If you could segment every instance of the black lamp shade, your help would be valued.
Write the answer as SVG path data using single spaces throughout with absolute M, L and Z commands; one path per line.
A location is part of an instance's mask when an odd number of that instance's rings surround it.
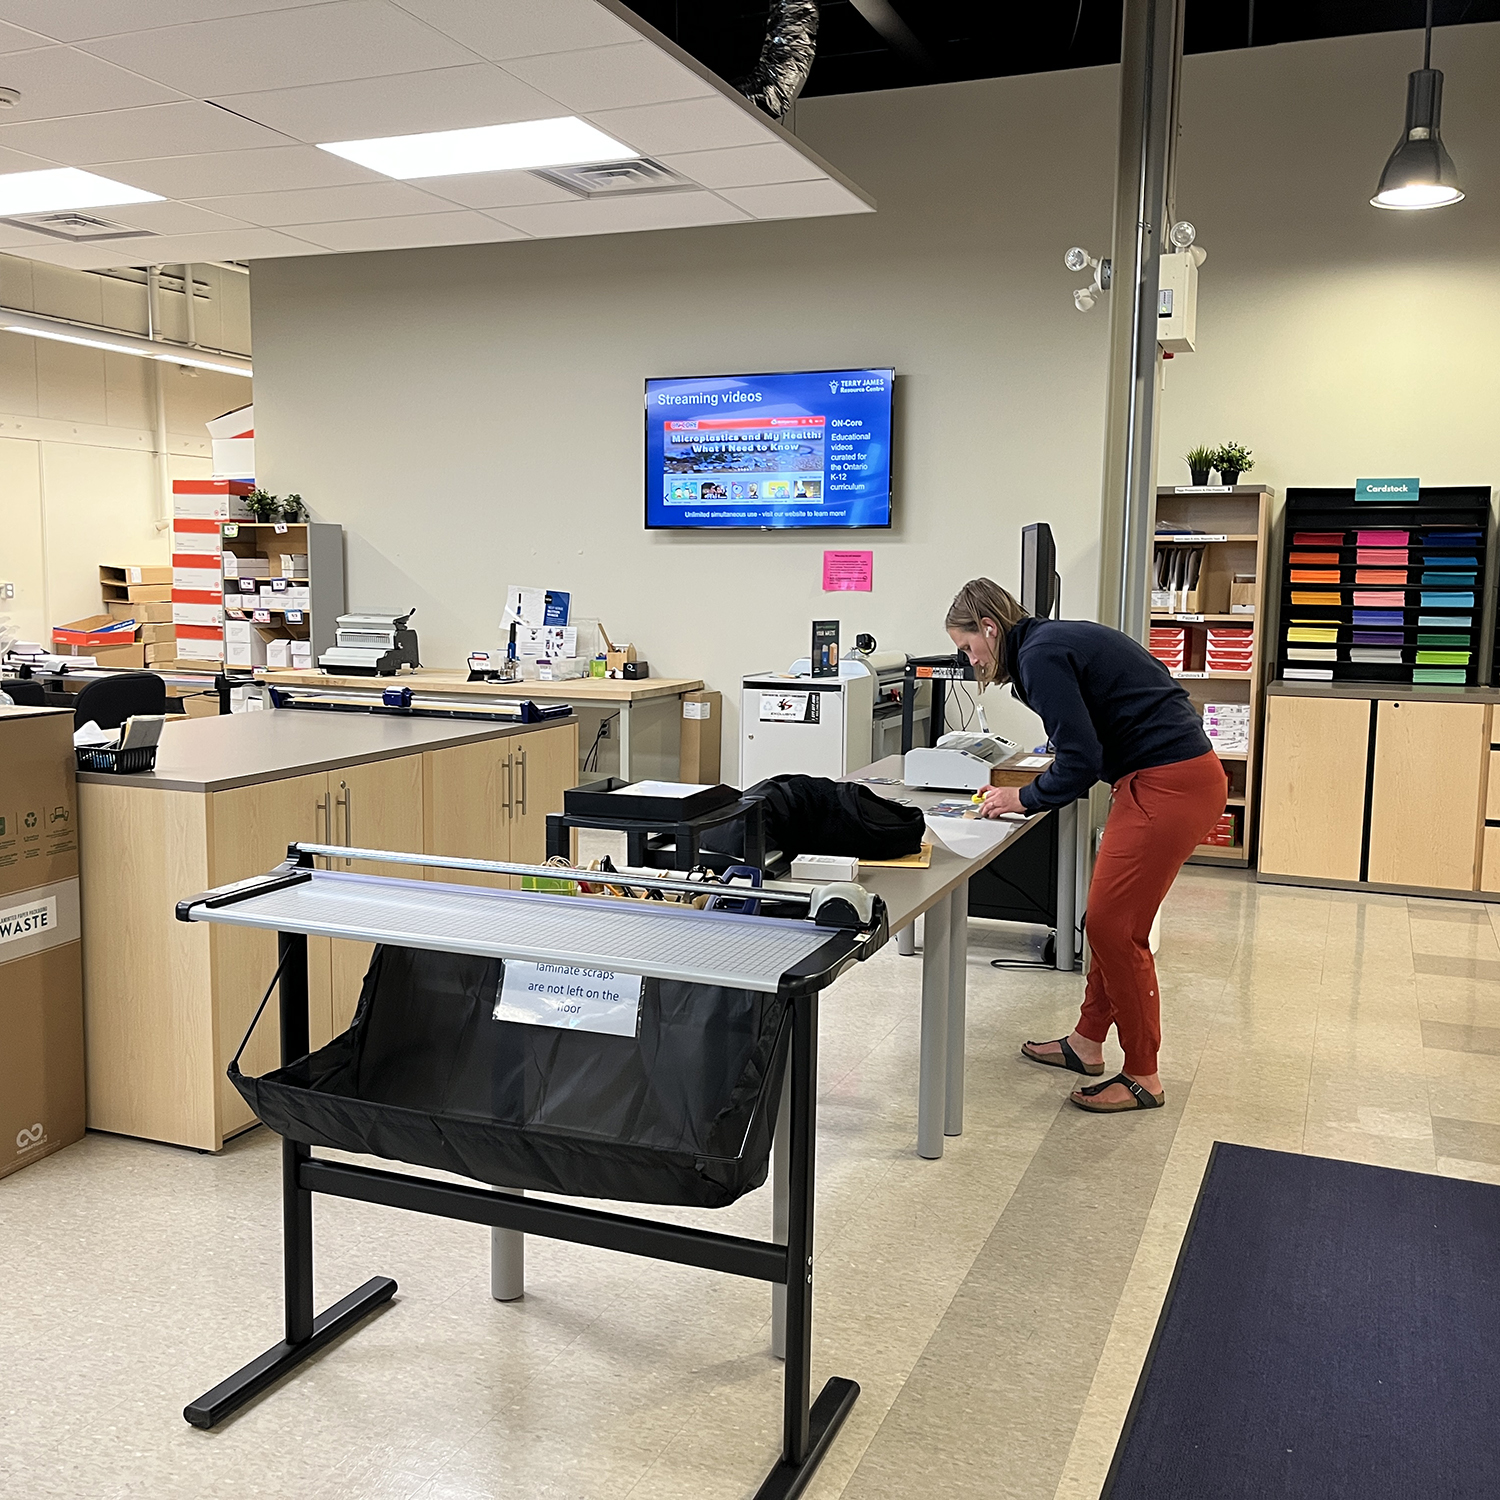
M 1407 210 L 1429 208 L 1461 201 L 1464 195 L 1458 184 L 1456 169 L 1440 138 L 1440 122 L 1443 75 L 1439 70 L 1421 69 L 1410 73 L 1405 128 L 1383 171 L 1372 204 L 1376 207 Z

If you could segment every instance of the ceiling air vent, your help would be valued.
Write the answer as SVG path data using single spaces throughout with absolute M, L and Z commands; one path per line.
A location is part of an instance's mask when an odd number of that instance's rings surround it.
M 85 242 L 147 236 L 152 232 L 120 225 L 92 215 L 76 211 L 59 211 L 3 218 L 0 222 L 69 242 Z
M 582 198 L 598 198 L 697 188 L 697 184 L 655 161 L 644 157 L 631 160 L 560 167 L 536 171 L 534 175 L 560 186 Z

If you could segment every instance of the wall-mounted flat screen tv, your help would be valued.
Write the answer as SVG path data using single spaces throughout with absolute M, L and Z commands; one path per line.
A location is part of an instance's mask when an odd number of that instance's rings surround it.
M 646 522 L 647 528 L 702 529 L 872 528 L 891 525 L 892 368 L 647 380 L 645 392 Z

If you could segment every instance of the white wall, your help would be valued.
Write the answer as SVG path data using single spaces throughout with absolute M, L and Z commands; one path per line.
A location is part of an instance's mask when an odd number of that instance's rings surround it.
M 1059 537 L 1066 612 L 1087 617 L 1095 609 L 1106 318 L 1075 313 L 1061 251 L 1074 242 L 1103 248 L 1110 229 L 1116 69 L 1099 69 L 802 102 L 796 123 L 805 140 L 877 197 L 875 216 L 601 238 L 262 262 L 254 279 L 259 451 L 268 487 L 301 491 L 319 516 L 346 526 L 351 607 L 416 606 L 427 661 L 456 665 L 470 649 L 496 647 L 501 590 L 510 581 L 571 588 L 576 608 L 638 644 L 657 672 L 699 676 L 726 692 L 726 729 L 735 744 L 734 690 L 741 673 L 783 666 L 806 651 L 810 619 L 826 614 L 908 652 L 944 649 L 941 616 L 956 586 L 979 572 L 1015 585 L 1019 526 L 1047 518 Z M 1418 473 L 1433 481 L 1485 481 L 1495 385 L 1488 351 L 1500 345 L 1500 302 L 1480 289 L 1500 255 L 1500 184 L 1493 155 L 1500 105 L 1487 83 L 1500 64 L 1500 26 L 1443 30 L 1437 60 L 1449 62 L 1445 132 L 1472 194 L 1461 207 L 1430 215 L 1385 215 L 1366 202 L 1400 126 L 1406 73 L 1421 55 L 1410 33 L 1188 59 L 1178 208 L 1209 247 L 1200 311 L 1203 353 L 1171 364 L 1164 407 L 1163 479 L 1178 479 L 1175 457 L 1192 441 L 1239 437 L 1259 453 L 1257 476 L 1274 484 L 1352 482 L 1356 472 Z M 861 536 L 679 536 L 642 531 L 641 395 L 647 375 L 890 364 L 898 368 L 897 525 Z M 873 546 L 874 594 L 822 595 L 819 562 L 824 546 Z M 990 716 L 1029 739 L 1035 726 L 1013 703 Z
M 51 626 L 99 612 L 98 564 L 167 560 L 169 535 L 155 526 L 159 511 L 150 361 L 0 331 L 0 580 L 16 584 L 16 598 L 0 603 L 21 638 L 48 640 Z M 11 256 L 0 256 L 0 305 L 145 333 L 144 291 L 128 280 L 57 268 Z M 171 477 L 205 477 L 212 471 L 204 421 L 250 399 L 250 383 L 241 378 L 163 366 Z M 209 296 L 199 298 L 196 334 L 201 343 L 249 351 L 248 290 L 245 277 L 200 266 L 194 274 L 208 285 Z M 174 338 L 186 334 L 180 295 L 162 295 L 164 331 Z

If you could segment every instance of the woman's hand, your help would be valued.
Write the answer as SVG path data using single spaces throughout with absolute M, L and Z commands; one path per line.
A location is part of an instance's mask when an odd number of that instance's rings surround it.
M 1025 813 L 1026 811 L 1020 800 L 1019 789 L 1014 787 L 991 787 L 986 790 L 984 798 L 979 810 L 979 816 L 992 819 L 1010 813 Z

